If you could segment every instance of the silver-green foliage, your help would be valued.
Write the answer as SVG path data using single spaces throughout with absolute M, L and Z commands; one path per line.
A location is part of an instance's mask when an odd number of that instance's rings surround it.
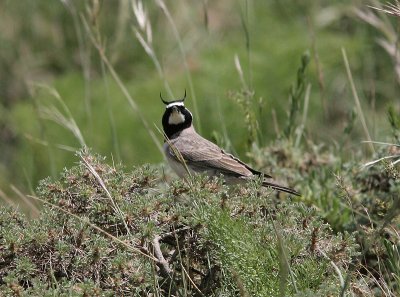
M 123 294 L 145 296 L 152 293 L 161 296 L 201 296 L 199 290 L 206 296 L 279 296 L 291 296 L 303 292 L 338 292 L 340 288 L 340 279 L 334 265 L 344 274 L 356 248 L 353 237 L 346 235 L 334 235 L 328 225 L 322 222 L 314 210 L 301 204 L 278 199 L 268 191 L 262 190 L 257 181 L 248 185 L 229 189 L 218 179 L 210 181 L 203 177 L 194 177 L 187 182 L 177 181 L 166 187 L 160 180 L 158 171 L 147 166 L 136 168 L 131 172 L 124 172 L 120 166 L 108 166 L 103 158 L 83 152 L 80 157 L 85 161 L 70 169 L 65 169 L 58 180 L 44 179 L 37 190 L 38 198 L 45 202 L 39 217 L 30 221 L 17 211 L 7 208 L 1 208 L 0 225 L 0 293 L 21 296 L 25 294 L 70 296 Z M 105 187 L 104 189 L 88 168 L 87 163 L 96 170 Z M 167 264 L 163 266 L 160 256 L 155 252 L 158 246 Z

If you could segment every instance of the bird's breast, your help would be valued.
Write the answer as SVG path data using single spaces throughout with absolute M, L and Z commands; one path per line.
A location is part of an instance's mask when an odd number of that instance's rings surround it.
M 168 143 L 166 141 L 163 146 L 164 153 L 170 166 L 177 175 L 182 178 L 184 177 L 188 174 L 187 170 L 183 164 L 175 159 L 174 157 L 171 153 L 171 149 Z

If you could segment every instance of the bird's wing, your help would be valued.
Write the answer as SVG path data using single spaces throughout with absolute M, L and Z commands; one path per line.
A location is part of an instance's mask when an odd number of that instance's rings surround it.
M 262 173 L 253 169 L 232 155 L 225 152 L 215 144 L 196 134 L 191 134 L 190 137 L 179 137 L 170 141 L 171 145 L 169 151 L 170 155 L 178 161 L 181 158 L 176 156 L 175 151 L 178 151 L 187 164 L 195 167 L 202 171 L 213 170 L 219 171 L 223 174 L 236 176 L 238 177 L 243 176 L 262 175 Z M 271 177 L 269 175 L 263 174 L 267 178 Z

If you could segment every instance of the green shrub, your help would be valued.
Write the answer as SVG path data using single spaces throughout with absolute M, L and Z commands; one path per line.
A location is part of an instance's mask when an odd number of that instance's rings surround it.
M 37 198 L 44 202 L 41 216 L 29 222 L 22 214 L 9 208 L 1 208 L 0 225 L 0 256 L 2 260 L 0 267 L 0 292 L 4 294 L 24 295 L 95 296 L 130 295 L 145 296 L 151 293 L 166 296 L 293 296 L 308 292 L 321 295 L 327 293 L 336 294 L 341 290 L 339 273 L 344 275 L 357 249 L 354 237 L 346 234 L 334 235 L 330 227 L 320 219 L 315 210 L 298 203 L 277 199 L 261 188 L 258 180 L 244 187 L 228 189 L 218 178 L 210 181 L 203 177 L 196 177 L 187 182 L 175 181 L 165 188 L 156 169 L 145 166 L 126 173 L 121 166 L 105 164 L 104 158 L 83 152 L 78 166 L 64 170 L 58 180 L 44 179 L 37 190 Z M 93 168 L 98 175 L 93 175 Z

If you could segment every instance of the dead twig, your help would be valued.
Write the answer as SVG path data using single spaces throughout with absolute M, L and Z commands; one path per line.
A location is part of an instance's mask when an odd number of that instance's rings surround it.
M 170 267 L 169 268 L 169 264 L 165 259 L 162 253 L 160 245 L 161 236 L 157 235 L 156 235 L 153 240 L 152 242 L 154 250 L 154 254 L 158 261 L 157 260 L 157 265 L 160 269 L 161 274 L 165 277 L 171 278 L 171 275 L 172 271 Z

